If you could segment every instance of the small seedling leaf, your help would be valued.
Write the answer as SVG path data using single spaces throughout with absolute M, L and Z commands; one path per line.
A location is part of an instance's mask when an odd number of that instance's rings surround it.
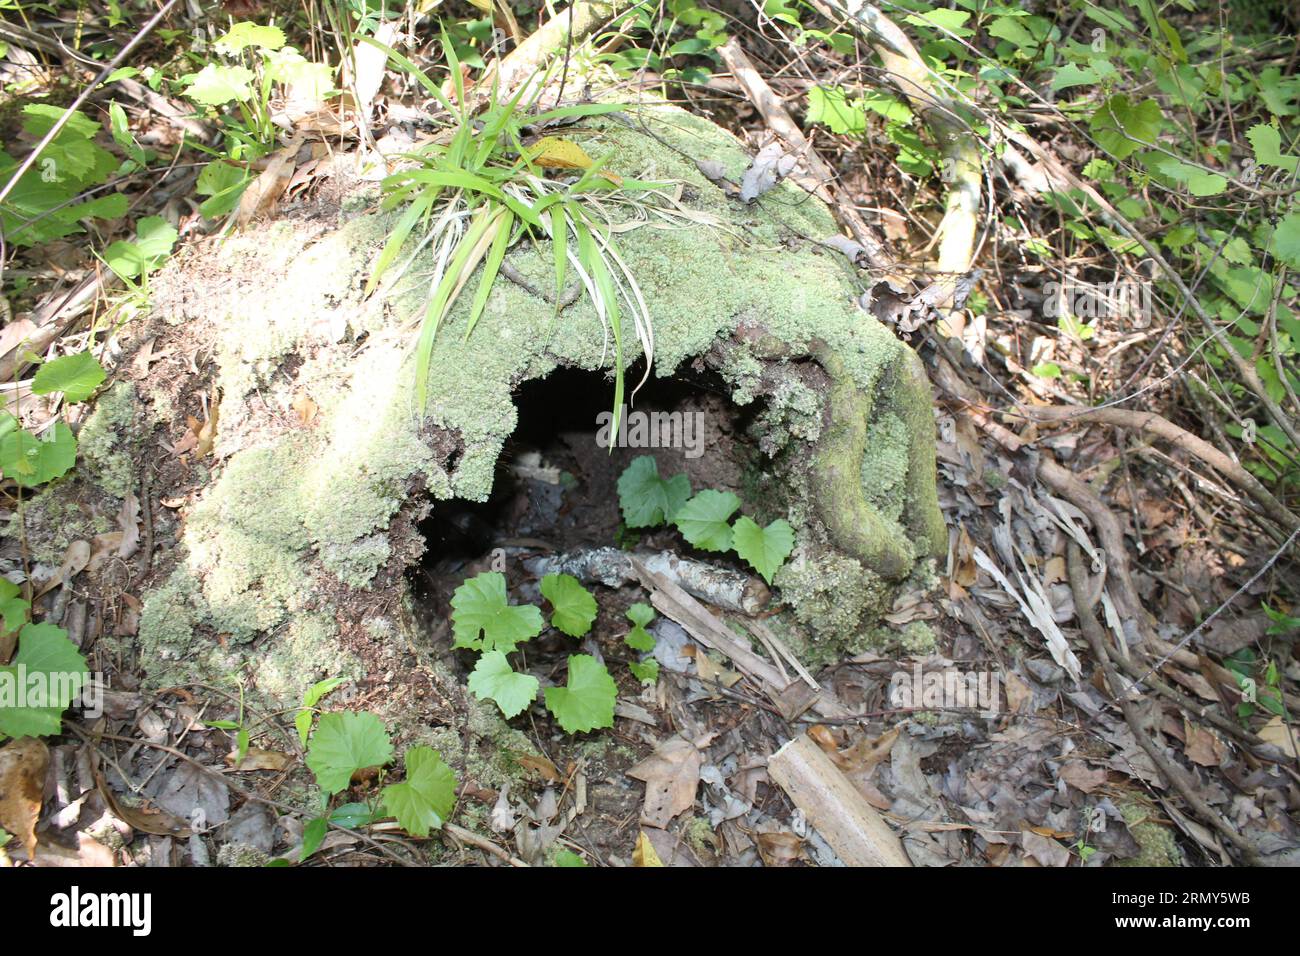
M 43 364 L 38 370 L 32 384 L 32 392 L 41 395 L 61 391 L 68 402 L 81 402 L 90 396 L 105 380 L 106 374 L 101 365 L 90 352 L 86 351 L 57 358 Z
M 345 711 L 323 715 L 312 738 L 306 761 L 307 765 L 314 773 L 321 788 L 328 793 L 337 793 L 347 788 L 354 773 L 365 768 L 384 765 L 392 759 L 393 753 L 389 736 L 379 717 L 372 713 Z
M 548 688 L 545 693 L 546 706 L 566 732 L 571 734 L 613 726 L 614 706 L 617 695 L 617 687 L 604 664 L 589 655 L 569 656 L 567 682 L 565 686 Z
M 793 550 L 794 534 L 792 527 L 783 519 L 776 519 L 764 529 L 747 516 L 742 515 L 733 526 L 733 539 L 736 553 L 747 562 L 771 585 L 773 575 Z
M 436 751 L 426 746 L 417 746 L 407 751 L 405 756 L 406 779 L 400 783 L 386 786 L 380 795 L 386 810 L 393 815 L 406 832 L 415 837 L 427 837 L 432 829 L 440 829 L 451 813 L 454 805 L 457 782 L 455 774 L 443 761 Z
M 539 683 L 536 678 L 528 674 L 515 672 L 511 667 L 504 653 L 497 651 L 486 651 L 480 658 L 468 681 L 468 688 L 477 698 L 494 700 L 506 718 L 512 718 L 522 712 L 536 699 Z
M 515 606 L 508 604 L 505 577 L 499 572 L 484 572 L 458 586 L 452 598 L 454 647 L 481 650 L 514 651 L 518 644 L 529 640 L 542 631 L 544 622 L 540 609 L 532 605 Z
M 729 522 L 731 517 L 739 508 L 741 503 L 739 497 L 730 492 L 707 489 L 699 492 L 682 506 L 674 518 L 674 523 L 688 542 L 695 547 L 710 551 L 729 551 L 732 546 L 732 531 Z
M 666 480 L 659 477 L 656 459 L 649 455 L 637 457 L 620 477 L 617 486 L 624 520 L 629 528 L 655 527 L 671 520 L 690 497 L 690 483 L 686 475 L 680 474 Z
M 597 603 L 592 594 L 574 577 L 568 574 L 550 574 L 541 578 L 540 587 L 541 593 L 551 604 L 553 609 L 551 619 L 552 626 L 573 637 L 581 637 L 588 633 L 597 615 Z

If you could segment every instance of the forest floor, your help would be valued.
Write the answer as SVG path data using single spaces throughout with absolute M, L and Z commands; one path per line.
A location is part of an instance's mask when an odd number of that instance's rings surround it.
M 931 587 L 907 586 L 883 621 L 898 639 L 823 666 L 814 678 L 843 708 L 840 718 L 785 712 L 744 665 L 708 649 L 665 615 L 652 625 L 660 677 L 648 687 L 622 673 L 613 728 L 571 737 L 539 706 L 510 722 L 512 737 L 499 737 L 464 689 L 473 660 L 451 646 L 450 601 L 457 586 L 506 547 L 518 563 L 619 539 L 617 479 L 636 452 L 603 453 L 590 440 L 591 401 L 581 382 L 531 383 L 489 503 L 410 517 L 399 552 L 427 555 L 381 589 L 368 615 L 412 613 L 420 647 L 396 647 L 359 632 L 347 638 L 368 677 L 322 709 L 399 700 L 415 719 L 461 737 L 455 814 L 431 837 L 411 837 L 390 820 L 367 819 L 379 785 L 373 775 L 352 779 L 322 837 L 295 712 L 258 712 L 235 683 L 156 686 L 131 650 L 146 593 L 167 580 L 189 505 L 222 468 L 210 342 L 180 324 L 148 338 L 131 330 L 148 313 L 78 235 L 5 250 L 6 324 L 0 331 L 5 400 L 34 434 L 64 420 L 79 428 L 95 410 L 32 393 L 36 360 L 93 349 L 114 382 L 166 397 L 170 412 L 137 435 L 124 496 L 86 494 L 77 516 L 103 525 L 98 536 L 68 542 L 61 563 L 33 561 L 23 529 L 24 490 L 4 479 L 0 568 L 32 604 L 31 618 L 59 625 L 109 684 L 98 716 L 68 712 L 59 735 L 0 748 L 0 825 L 20 839 L 0 848 L 0 859 L 49 865 L 299 864 L 305 841 L 316 845 L 304 865 L 546 865 L 563 849 L 592 865 L 833 865 L 842 861 L 766 768 L 783 743 L 806 732 L 897 835 L 914 866 L 1295 865 L 1300 861 L 1300 665 L 1293 449 L 1264 412 L 1271 400 L 1294 425 L 1293 353 L 1279 353 L 1277 389 L 1234 376 L 1132 248 L 1104 239 L 1113 220 L 1053 204 L 989 152 L 978 247 L 963 302 L 949 309 L 890 313 L 881 300 L 918 296 L 944 204 L 945 180 L 906 172 L 872 138 L 868 132 L 817 130 L 816 151 L 834 173 L 836 210 L 877 230 L 904 270 L 921 277 L 908 293 L 875 284 L 876 309 L 921 356 L 934 386 L 940 498 L 950 543 Z M 222 221 L 235 230 L 329 197 L 328 163 L 401 131 L 420 103 L 397 74 L 380 74 L 363 133 L 299 120 L 274 198 L 215 218 L 200 214 L 191 160 L 127 189 L 137 216 L 158 216 L 177 227 L 179 243 L 214 248 Z M 803 113 L 810 86 L 837 83 L 859 63 L 853 53 L 791 45 L 767 18 L 738 31 L 756 68 L 792 111 Z M 732 131 L 753 154 L 775 140 L 771 112 L 723 67 L 700 83 L 668 86 L 678 103 Z M 1043 284 L 1061 276 L 1135 283 L 1146 314 L 1057 316 Z M 130 136 L 160 150 L 177 145 L 193 105 L 134 84 Z M 626 660 L 627 610 L 648 592 L 634 582 L 610 589 L 583 649 L 610 662 Z M 1076 174 L 1103 156 L 1077 129 L 1050 116 L 1027 128 L 1053 160 Z M 687 375 L 648 405 L 732 417 L 724 396 Z M 528 647 L 534 672 L 557 673 L 573 643 L 552 632 Z M 1269 312 L 1252 325 L 1261 344 L 1296 294 L 1279 265 Z M 736 485 L 737 460 L 707 455 L 697 485 Z M 0 69 L 9 83 L 50 52 L 14 43 Z M 628 93 L 665 90 L 662 76 L 643 72 L 618 80 Z M 681 550 L 681 540 L 668 532 L 643 535 L 639 548 Z M 1178 264 L 1195 292 L 1211 264 Z M 311 400 L 274 413 L 310 424 Z M 1201 241 L 1228 243 L 1206 212 Z M 983 695 L 953 700 L 956 675 Z M 1042 258 L 1025 254 L 1025 235 L 1052 249 Z M 407 609 L 391 606 L 399 583 L 413 596 Z M 365 590 L 339 589 L 338 601 L 368 601 Z M 1277 441 L 1264 453 L 1254 445 L 1255 428 Z M 98 239 L 126 237 L 101 222 Z

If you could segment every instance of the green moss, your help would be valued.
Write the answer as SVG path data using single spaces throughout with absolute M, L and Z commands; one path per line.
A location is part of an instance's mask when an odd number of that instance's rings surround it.
M 1176 867 L 1182 865 L 1182 858 L 1171 829 L 1156 822 L 1159 816 L 1158 810 L 1151 803 L 1131 792 L 1116 798 L 1115 803 L 1140 849 L 1139 855 L 1132 858 L 1112 861 L 1111 865 L 1121 867 Z
M 518 420 L 511 393 L 521 382 L 562 366 L 609 370 L 612 344 L 595 309 L 583 298 L 556 317 L 553 307 L 504 277 L 494 283 L 481 320 L 468 341 L 464 334 L 469 295 L 464 295 L 444 324 L 432 354 L 428 408 L 414 408 L 413 341 L 435 266 L 427 249 L 385 294 L 363 298 L 364 280 L 394 218 L 350 202 L 335 229 L 317 220 L 289 220 L 250 230 L 225 242 L 206 270 L 221 277 L 201 300 L 219 369 L 220 424 L 213 480 L 185 520 L 183 569 L 147 600 L 140 639 L 148 654 L 190 655 L 199 632 L 200 656 L 216 665 L 263 659 L 293 645 L 296 624 L 329 574 L 354 589 L 368 586 L 393 557 L 387 525 L 413 492 L 483 501 L 490 493 L 498 455 Z M 843 508 L 819 506 L 818 480 L 792 481 L 784 509 L 799 530 L 801 555 L 776 581 L 818 639 L 843 646 L 884 606 L 888 590 L 873 570 L 897 580 L 935 540 L 931 403 L 906 347 L 857 308 L 844 258 L 818 244 L 837 229 L 826 207 L 786 182 L 752 206 L 740 207 L 698 172 L 693 157 L 708 156 L 738 175 L 750 159 L 735 139 L 703 119 L 661 107 L 638 109 L 637 124 L 604 117 L 584 124 L 587 151 L 612 155 L 611 168 L 628 178 L 674 180 L 694 218 L 678 228 L 638 228 L 616 234 L 618 248 L 641 288 L 654 323 L 656 376 L 668 376 L 746 322 L 761 327 L 795 356 L 815 355 L 834 382 L 830 416 L 820 395 L 793 375 L 764 377 L 771 362 L 737 347 L 725 372 L 738 403 L 765 399 L 759 430 L 762 450 L 807 460 L 800 443 L 813 446 Z M 537 288 L 553 283 L 552 253 L 545 243 L 518 243 L 509 262 Z M 299 423 L 292 408 L 302 394 L 318 406 L 315 421 Z M 641 351 L 625 316 L 624 362 L 633 363 Z M 188 283 L 175 264 L 158 276 L 157 289 Z M 318 629 L 307 643 L 330 644 L 331 635 Z M 837 411 L 851 410 L 854 422 L 846 433 Z M 508 768 L 476 767 L 503 780 Z M 287 672 L 273 682 L 288 690 Z
M 807 666 L 822 665 L 838 660 L 844 649 L 861 647 L 871 623 L 886 609 L 891 590 L 886 583 L 856 560 L 832 550 L 799 548 L 791 558 L 775 575 L 774 581 L 787 603 L 791 605 L 795 618 L 808 632 L 814 641 L 803 640 L 796 629 L 788 637 L 797 655 Z
M 216 865 L 224 867 L 261 867 L 266 866 L 270 859 L 266 853 L 255 847 L 240 843 L 227 843 L 220 847 L 216 860 Z
M 85 421 L 78 436 L 79 468 L 84 475 L 113 497 L 123 499 L 137 487 L 136 465 L 139 449 L 138 432 L 132 428 L 139 406 L 133 384 L 119 381 L 96 398 L 94 409 Z
M 694 849 L 699 854 L 716 851 L 717 838 L 708 820 L 702 817 L 695 816 L 686 824 L 685 833 L 687 841 Z

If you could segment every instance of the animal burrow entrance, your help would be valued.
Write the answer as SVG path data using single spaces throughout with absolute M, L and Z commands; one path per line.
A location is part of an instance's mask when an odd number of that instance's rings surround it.
M 650 378 L 636 395 L 610 450 L 606 443 L 611 429 L 611 382 L 602 374 L 561 367 L 546 377 L 525 382 L 514 393 L 519 422 L 498 459 L 491 495 L 486 502 L 438 501 L 419 527 L 427 545 L 422 561 L 407 571 L 417 617 L 437 634 L 451 615 L 450 596 L 463 581 L 484 570 L 505 570 L 513 601 L 536 599 L 536 560 L 614 547 L 633 547 L 636 552 L 669 552 L 739 572 L 750 573 L 735 556 L 695 551 L 671 526 L 631 532 L 622 525 L 616 481 L 637 456 L 653 455 L 661 476 L 687 474 L 693 492 L 706 488 L 733 491 L 749 506 L 768 463 L 749 432 L 763 408 L 761 400 L 741 408 L 731 401 L 728 389 L 716 372 L 687 370 L 673 378 Z M 642 373 L 635 367 L 628 372 L 629 392 Z

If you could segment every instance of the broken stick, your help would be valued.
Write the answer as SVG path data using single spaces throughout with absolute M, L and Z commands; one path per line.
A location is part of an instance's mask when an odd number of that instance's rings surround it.
M 897 835 L 812 739 L 805 734 L 801 734 L 780 749 L 768 761 L 768 775 L 781 787 L 847 866 L 888 867 L 908 867 L 912 866 Z

